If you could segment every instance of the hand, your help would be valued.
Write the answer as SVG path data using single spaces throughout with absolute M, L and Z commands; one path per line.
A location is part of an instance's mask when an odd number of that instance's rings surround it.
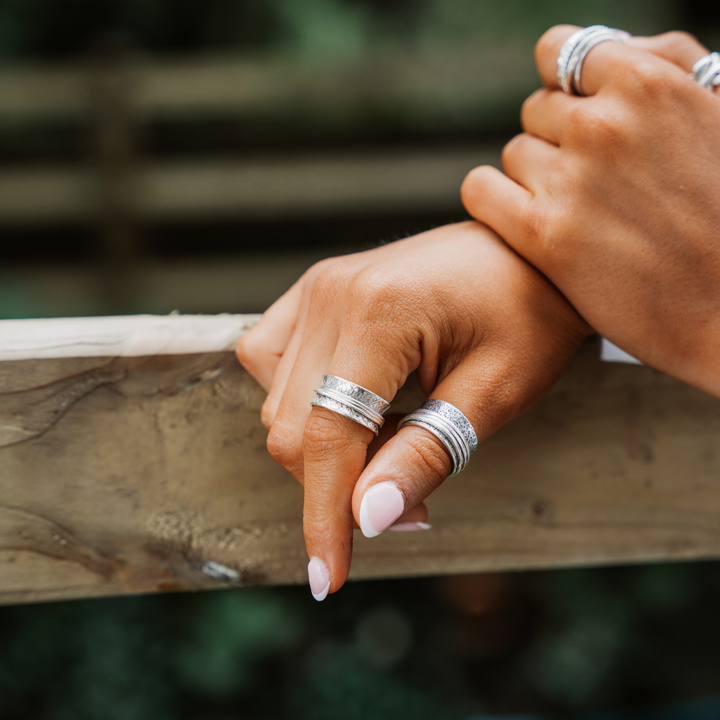
M 495 229 L 513 248 L 550 279 L 594 329 L 647 364 L 720 397 L 720 152 L 720 92 L 710 93 L 687 76 L 695 62 L 709 52 L 694 39 L 680 33 L 597 44 L 583 64 L 582 84 L 589 97 L 567 96 L 558 89 L 555 66 L 562 44 L 577 28 L 562 26 L 549 30 L 537 44 L 536 59 L 545 87 L 528 98 L 521 111 L 524 131 L 507 145 L 502 156 L 505 175 L 491 167 L 476 168 L 465 180 L 462 199 L 471 215 Z
M 411 373 L 416 370 L 424 393 L 456 405 L 472 423 L 481 441 L 538 400 L 555 382 L 590 329 L 552 285 L 481 224 L 469 222 L 438 229 L 363 253 L 324 261 L 310 269 L 288 293 L 275 303 L 238 345 L 238 358 L 269 392 L 262 411 L 263 422 L 269 428 L 268 451 L 304 485 L 304 532 L 309 556 L 311 589 L 318 600 L 342 587 L 351 562 L 353 517 L 360 523 L 362 501 L 369 489 L 378 486 L 362 531 L 374 536 L 400 518 L 416 520 L 426 517 L 420 502 L 442 483 L 452 469 L 448 452 L 433 435 L 416 426 L 406 427 L 386 442 L 366 466 L 366 454 L 374 433 L 351 420 L 310 404 L 325 372 L 355 382 L 390 401 Z

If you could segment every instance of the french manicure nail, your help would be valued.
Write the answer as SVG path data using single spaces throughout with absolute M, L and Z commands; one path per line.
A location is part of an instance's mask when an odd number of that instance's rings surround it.
M 394 523 L 404 513 L 404 498 L 398 487 L 392 482 L 387 481 L 376 484 L 367 491 L 362 500 L 360 510 L 360 526 L 364 535 L 369 538 L 376 537 Z
M 407 522 L 403 523 L 395 523 L 387 529 L 394 532 L 412 532 L 425 531 L 431 529 L 432 525 L 422 522 Z
M 318 601 L 323 601 L 327 596 L 330 586 L 329 572 L 327 566 L 320 558 L 312 557 L 309 562 L 308 567 L 308 576 L 311 592 L 314 598 Z

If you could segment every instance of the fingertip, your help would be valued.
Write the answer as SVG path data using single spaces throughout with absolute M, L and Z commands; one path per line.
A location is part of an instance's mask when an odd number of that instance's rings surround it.
M 409 427 L 403 429 L 384 446 L 368 465 L 356 486 L 353 498 L 353 511 L 363 534 L 369 538 L 376 537 L 396 523 L 424 523 L 427 518 L 427 510 L 421 502 L 445 480 L 452 468 L 448 453 L 432 435 L 416 427 Z
M 366 491 L 362 498 L 358 518 L 361 531 L 365 537 L 370 538 L 376 537 L 393 524 L 402 516 L 405 510 L 405 498 L 403 493 L 396 483 L 389 481 L 376 483 Z
M 312 556 L 308 564 L 308 577 L 311 593 L 315 599 L 319 602 L 323 601 L 328 595 L 331 585 L 329 569 L 324 561 L 318 557 Z
M 261 409 L 261 421 L 265 427 L 265 428 L 269 430 L 273 424 L 278 410 L 278 401 L 271 395 L 269 395 L 264 402 Z
M 416 522 L 396 523 L 388 528 L 389 531 L 401 533 L 410 533 L 426 531 L 432 528 L 430 524 L 420 521 Z
M 235 354 L 237 359 L 241 365 L 251 372 L 252 356 L 249 350 L 246 338 L 247 338 L 247 333 L 238 340 L 235 346 Z
M 501 171 L 494 167 L 489 165 L 483 165 L 474 168 L 467 174 L 462 183 L 460 190 L 461 199 L 468 213 L 475 218 L 481 219 L 477 216 L 482 215 L 482 202 L 485 191 L 492 189 L 493 185 L 498 179 L 498 175 L 502 175 Z

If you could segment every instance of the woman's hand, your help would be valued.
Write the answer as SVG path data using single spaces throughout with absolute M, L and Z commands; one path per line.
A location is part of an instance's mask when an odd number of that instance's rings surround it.
M 346 418 L 310 404 L 325 372 L 350 380 L 391 401 L 412 371 L 417 371 L 424 393 L 456 405 L 472 423 L 481 441 L 538 400 L 555 382 L 590 329 L 552 285 L 483 225 L 471 222 L 444 227 L 363 253 L 323 261 L 309 270 L 288 293 L 275 303 L 238 345 L 238 358 L 269 392 L 261 416 L 269 430 L 268 451 L 305 486 L 304 525 L 312 593 L 319 599 L 341 588 L 350 568 L 354 517 L 367 536 L 379 533 L 402 517 L 405 521 L 426 519 L 421 503 L 445 479 L 452 469 L 448 452 L 433 435 L 416 426 L 405 427 L 383 445 L 366 466 L 366 454 L 374 433 Z
M 536 59 L 545 87 L 527 99 L 522 111 L 523 134 L 511 141 L 503 151 L 504 174 L 488 166 L 475 169 L 463 183 L 463 201 L 472 216 L 486 223 L 557 286 L 593 328 L 647 364 L 720 396 L 720 113 L 720 92 L 710 93 L 687 76 L 695 62 L 709 52 L 691 37 L 677 32 L 652 38 L 633 38 L 626 43 L 604 42 L 592 48 L 583 65 L 582 84 L 589 97 L 567 96 L 557 88 L 556 65 L 561 46 L 577 28 L 562 26 L 551 29 L 537 44 Z

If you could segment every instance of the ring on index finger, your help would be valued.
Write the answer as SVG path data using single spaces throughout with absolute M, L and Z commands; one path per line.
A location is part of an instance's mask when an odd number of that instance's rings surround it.
M 714 88 L 720 85 L 720 53 L 713 52 L 699 60 L 693 67 L 690 77 L 698 83 L 699 85 L 712 92 Z
M 325 408 L 350 419 L 371 430 L 377 435 L 384 422 L 384 413 L 390 408 L 390 403 L 371 391 L 345 379 L 332 375 L 324 374 L 322 386 L 316 389 L 316 397 L 311 401 L 311 405 Z
M 590 50 L 600 43 L 605 41 L 624 42 L 630 37 L 629 33 L 601 25 L 595 25 L 578 30 L 569 37 L 563 45 L 559 54 L 557 62 L 557 76 L 558 82 L 565 93 L 581 96 L 585 95 L 582 88 L 581 76 L 583 63 Z

